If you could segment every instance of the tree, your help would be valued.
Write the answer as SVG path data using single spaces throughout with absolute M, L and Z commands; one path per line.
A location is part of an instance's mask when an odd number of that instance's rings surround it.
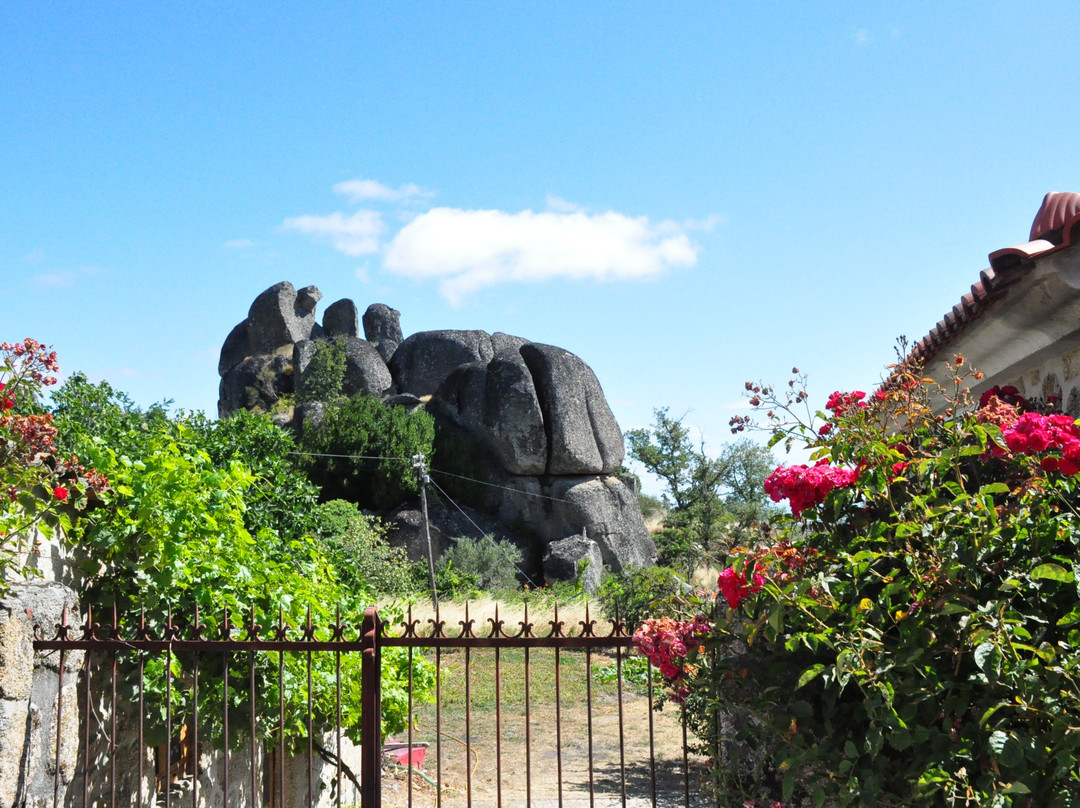
M 327 405 L 324 418 L 317 427 L 303 429 L 301 446 L 306 455 L 304 465 L 311 479 L 323 488 L 323 500 L 344 499 L 376 510 L 390 510 L 414 495 L 417 489 L 416 474 L 411 465 L 411 458 L 418 453 L 424 454 L 430 463 L 433 452 L 434 420 L 430 414 L 421 409 L 410 412 L 405 407 L 389 406 L 370 396 L 358 394 L 337 404 Z
M 709 457 L 703 440 L 695 445 L 682 418 L 670 418 L 667 407 L 654 410 L 655 422 L 653 428 L 630 430 L 626 436 L 630 456 L 645 466 L 646 470 L 663 480 L 672 506 L 664 520 L 664 529 L 657 537 L 662 562 L 684 569 L 689 573 L 709 554 L 717 552 L 748 536 L 771 510 L 761 485 L 775 464 L 769 451 L 746 438 L 726 445 L 718 458 Z
M 121 625 L 146 625 L 151 634 L 161 635 L 167 627 L 189 628 L 195 606 L 207 636 L 219 631 L 226 611 L 234 623 L 249 619 L 264 627 L 282 621 L 295 630 L 311 616 L 314 625 L 359 624 L 375 587 L 360 573 L 366 569 L 318 537 L 315 507 L 319 489 L 292 468 L 288 455 L 293 442 L 264 416 L 246 414 L 214 423 L 199 415 L 170 415 L 162 407 L 143 412 L 107 384 L 93 385 L 77 374 L 54 396 L 57 445 L 77 452 L 110 480 L 91 516 L 67 535 L 84 575 L 82 602 L 108 614 L 114 607 Z M 265 682 L 266 706 L 285 707 L 287 733 L 300 738 L 306 730 L 307 688 L 303 660 L 294 656 L 285 658 L 287 688 L 277 703 L 271 695 L 277 673 L 261 656 L 256 674 Z M 316 660 L 312 690 L 316 723 L 334 723 L 338 708 L 334 664 Z M 194 707 L 186 691 L 169 687 L 162 670 L 148 668 L 145 683 L 148 698 L 160 700 L 171 694 L 174 717 Z M 406 689 L 399 681 L 383 694 L 387 731 L 400 731 L 404 722 Z M 343 695 L 340 706 L 343 725 L 356 740 L 360 736 L 359 690 Z M 208 714 L 220 715 L 225 691 L 218 677 L 200 691 Z M 414 664 L 414 698 L 426 692 L 425 663 Z M 359 676 L 359 659 L 342 658 L 344 677 Z M 151 732 L 164 729 L 151 721 Z

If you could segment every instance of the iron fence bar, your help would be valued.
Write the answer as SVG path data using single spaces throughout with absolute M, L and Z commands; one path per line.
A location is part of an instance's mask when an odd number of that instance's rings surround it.
M 361 630 L 363 636 L 371 640 L 369 648 L 361 654 L 361 722 L 362 726 L 361 761 L 361 808 L 381 808 L 381 751 L 382 743 L 380 681 L 381 673 L 381 654 L 378 640 L 381 623 L 374 607 L 369 607 L 365 612 Z M 341 730 L 339 718 L 337 731 L 340 738 Z
M 171 791 L 170 787 L 171 765 L 172 714 L 172 701 L 171 692 L 172 688 L 171 665 L 171 648 L 167 648 L 166 653 L 165 675 L 166 685 L 166 730 L 165 757 L 166 761 L 165 768 L 164 799 L 165 808 L 171 808 Z M 171 625 L 171 615 L 167 625 Z
M 501 649 L 495 648 L 495 690 L 496 720 L 496 802 L 497 808 L 502 808 L 502 726 L 501 705 L 502 701 L 501 692 L 501 660 L 500 655 Z M 495 618 L 498 622 L 498 610 L 496 605 Z
M 66 653 L 62 649 L 59 654 L 58 683 L 58 690 L 56 720 L 56 739 L 54 769 L 53 799 L 54 807 L 59 804 L 59 787 L 61 744 L 62 734 L 60 730 L 62 725 L 63 689 L 63 678 Z
M 407 718 L 408 722 L 407 731 L 408 754 L 407 761 L 407 808 L 413 808 L 413 731 L 414 715 L 413 682 L 414 649 L 410 647 L 408 651 L 408 701 Z M 411 605 L 409 612 L 411 618 Z
M 85 696 L 85 717 L 83 731 L 84 738 L 83 753 L 83 806 L 87 806 L 89 802 L 89 775 L 90 725 L 89 718 L 91 711 L 92 683 L 92 674 L 93 668 L 91 662 L 93 652 L 88 650 L 84 658 L 86 691 Z M 58 693 L 58 719 L 62 704 L 62 698 Z M 59 770 L 59 759 L 56 763 L 57 773 Z M 57 741 L 59 750 L 59 737 Z
M 595 807 L 594 785 L 593 711 L 592 698 L 592 648 L 588 646 L 585 650 L 586 658 L 586 694 L 587 738 L 589 797 L 590 808 Z
M 690 804 L 690 782 L 689 765 L 687 745 L 687 713 L 684 705 L 680 710 L 682 729 L 682 755 L 683 769 L 684 791 L 684 802 L 685 808 L 689 808 Z
M 531 805 L 532 801 L 531 764 L 531 724 L 530 659 L 530 650 L 527 646 L 524 650 L 524 660 L 525 676 L 524 680 L 525 690 L 525 719 L 526 783 L 526 799 L 527 805 Z M 525 620 L 527 621 L 527 603 L 525 609 Z
M 249 678 L 250 742 L 250 804 L 252 808 L 260 808 L 260 800 L 256 798 L 257 788 L 257 779 L 256 775 L 257 761 L 257 746 L 256 741 L 257 733 L 256 710 L 256 701 L 255 652 L 250 652 L 249 657 Z
M 314 800 L 313 777 L 313 714 L 312 691 L 312 667 L 311 652 L 308 651 L 306 657 L 307 691 L 307 738 L 308 742 L 307 755 L 307 778 L 308 808 L 313 808 Z
M 648 710 L 650 777 L 651 787 L 651 801 L 653 808 L 657 807 L 656 761 L 655 757 L 654 706 L 653 666 L 651 660 L 647 662 L 647 677 L 648 695 L 647 704 Z
M 626 808 L 627 799 L 626 792 L 625 736 L 623 680 L 623 671 L 622 648 L 616 648 L 616 671 L 618 706 L 620 790 L 622 808 Z
M 442 709 L 436 709 L 436 808 L 442 808 Z M 442 669 L 441 660 L 441 648 L 436 646 L 436 680 L 436 704 L 440 706 L 442 702 L 441 695 Z M 438 609 L 436 609 L 436 619 L 438 619 Z
M 222 782 L 224 801 L 227 805 L 229 798 L 229 773 L 230 751 L 229 726 L 229 708 L 230 704 L 229 691 L 229 654 L 227 650 L 222 656 L 223 667 L 222 684 L 222 724 L 223 742 L 222 765 Z M 228 626 L 227 620 L 224 626 Z
M 560 650 L 557 646 L 554 651 L 555 683 L 556 746 L 557 774 L 558 802 L 559 808 L 563 808 L 563 782 L 562 749 L 561 702 Z M 557 605 L 555 613 L 557 619 Z
M 465 757 L 466 779 L 466 800 L 467 808 L 472 808 L 472 780 L 471 757 L 472 753 L 471 738 L 471 710 L 470 677 L 471 649 L 466 646 L 465 651 L 465 744 L 466 752 Z M 466 620 L 468 613 L 468 608 L 466 604 Z
M 285 772 L 285 711 L 284 688 L 284 650 L 278 650 L 278 679 L 279 701 L 278 731 L 279 735 L 278 756 L 278 808 L 284 808 Z M 279 619 L 276 637 L 284 640 L 287 630 L 284 625 L 283 614 L 283 609 L 279 606 Z
M 198 711 L 199 689 L 199 674 L 200 656 L 197 652 L 193 657 L 192 724 L 193 728 L 192 741 L 192 808 L 198 808 L 199 780 L 199 715 Z
M 341 681 L 341 651 L 335 653 L 335 710 L 336 720 L 334 732 L 336 757 L 335 770 L 335 802 L 336 808 L 341 808 L 342 796 L 342 759 L 341 738 L 342 704 Z M 340 626 L 340 609 L 338 615 L 338 623 Z
M 117 737 L 116 727 L 117 695 L 117 658 L 114 654 L 111 661 L 110 696 L 110 728 L 109 751 L 110 799 L 110 806 L 116 806 L 116 759 Z
M 138 808 L 143 808 L 144 800 L 145 752 L 145 712 L 144 705 L 145 699 L 144 690 L 145 654 L 140 650 L 138 657 L 139 682 L 138 687 L 138 749 L 139 753 L 138 766 L 138 784 L 137 788 L 138 800 L 137 804 Z M 84 806 L 86 806 L 86 801 L 84 797 Z

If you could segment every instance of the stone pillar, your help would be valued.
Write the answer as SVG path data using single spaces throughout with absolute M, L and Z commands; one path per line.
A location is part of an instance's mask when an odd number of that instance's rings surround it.
M 66 652 L 62 670 L 59 651 L 35 653 L 33 647 L 33 625 L 39 624 L 46 636 L 52 636 L 66 606 L 71 623 L 79 623 L 79 603 L 74 591 L 56 582 L 15 583 L 10 593 L 0 600 L 0 808 L 51 805 L 56 795 L 58 804 L 64 804 L 67 789 L 74 779 L 77 763 L 79 716 L 77 689 L 84 656 L 82 652 Z M 59 733 L 59 759 L 56 751 Z

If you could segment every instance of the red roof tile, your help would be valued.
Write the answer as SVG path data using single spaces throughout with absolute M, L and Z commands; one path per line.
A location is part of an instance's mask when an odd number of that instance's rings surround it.
M 1031 241 L 1044 238 L 1053 231 L 1060 229 L 1068 222 L 1075 219 L 1080 212 L 1080 193 L 1072 192 L 1063 193 L 1057 192 L 1046 193 L 1041 207 L 1033 222 L 1029 237 Z
M 1021 280 L 1030 270 L 1037 258 L 1080 242 L 1080 193 L 1063 193 L 1051 192 L 1046 195 L 1032 225 L 1029 242 L 997 250 L 989 254 L 990 267 L 980 272 L 980 279 L 927 335 L 916 343 L 909 358 L 927 362 L 973 321 L 981 317 L 990 306 L 1006 294 L 1009 287 Z

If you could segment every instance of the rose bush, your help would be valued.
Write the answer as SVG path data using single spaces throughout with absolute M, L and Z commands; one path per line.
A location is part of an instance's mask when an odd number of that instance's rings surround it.
M 760 426 L 772 431 L 772 442 L 806 445 L 813 463 L 777 469 L 767 483 L 774 500 L 788 500 L 792 513 L 775 520 L 769 544 L 733 550 L 716 608 L 716 625 L 697 661 L 697 676 L 681 678 L 687 720 L 713 756 L 719 804 L 995 806 L 1066 806 L 1080 803 L 1080 473 L 1080 434 L 1073 419 L 1024 400 L 1014 388 L 973 400 L 966 387 L 982 377 L 957 357 L 954 377 L 938 385 L 914 366 L 900 365 L 874 395 L 835 393 L 824 411 L 808 411 L 804 377 L 796 376 L 785 390 L 750 384 L 751 402 L 768 419 L 736 418 L 735 431 Z
M 97 501 L 98 495 L 108 487 L 108 480 L 94 469 L 84 469 L 75 455 L 62 456 L 55 444 L 57 433 L 52 416 L 42 410 L 40 398 L 44 388 L 56 384 L 55 373 L 59 371 L 56 352 L 31 337 L 16 343 L 0 343 L 0 595 L 7 589 L 6 573 L 28 574 L 35 566 L 33 541 L 36 533 L 49 537 L 58 529 L 68 531 L 80 514 Z

